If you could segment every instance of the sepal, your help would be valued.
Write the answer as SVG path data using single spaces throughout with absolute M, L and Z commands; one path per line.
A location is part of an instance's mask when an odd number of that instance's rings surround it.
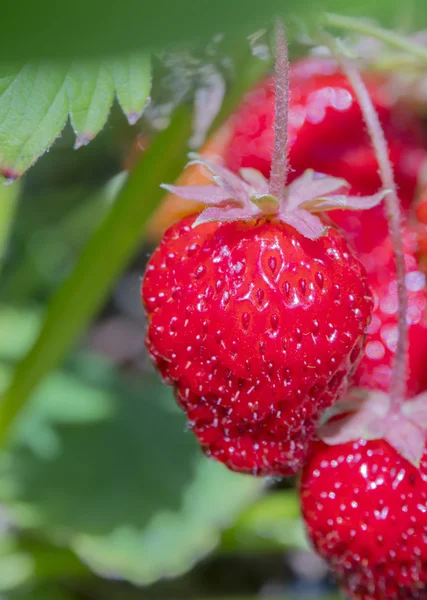
M 360 439 L 369 440 L 385 439 L 403 457 L 418 468 L 425 448 L 427 436 L 427 393 L 423 393 L 411 400 L 402 401 L 400 409 L 393 408 L 389 394 L 381 391 L 356 390 L 356 393 L 351 393 L 349 397 L 345 398 L 343 404 L 339 403 L 331 419 L 320 427 L 318 431 L 319 438 L 329 445 L 343 444 Z M 349 413 L 349 406 L 354 410 Z
M 269 183 L 262 174 L 254 169 L 241 169 L 239 175 L 235 174 L 215 160 L 207 159 L 191 152 L 189 165 L 197 164 L 205 168 L 210 174 L 213 184 L 204 186 L 176 186 L 162 184 L 163 188 L 185 199 L 201 202 L 207 206 L 193 224 L 193 228 L 207 222 L 220 221 L 248 220 L 265 216 L 272 216 L 294 228 L 305 237 L 313 240 L 317 239 L 326 232 L 327 227 L 316 214 L 338 209 L 355 210 L 366 210 L 378 205 L 389 191 L 383 190 L 371 196 L 360 197 L 344 194 L 349 185 L 344 179 L 333 177 L 307 170 L 286 188 L 283 201 L 279 202 L 271 193 Z

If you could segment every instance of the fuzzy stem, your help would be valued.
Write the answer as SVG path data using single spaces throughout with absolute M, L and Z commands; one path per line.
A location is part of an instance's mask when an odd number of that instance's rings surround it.
M 406 395 L 408 343 L 408 328 L 406 318 L 408 303 L 408 297 L 405 282 L 406 269 L 405 265 L 403 243 L 401 235 L 401 213 L 392 166 L 389 158 L 388 147 L 381 124 L 366 87 L 356 67 L 341 54 L 337 53 L 337 57 L 345 73 L 353 88 L 359 103 L 376 155 L 383 187 L 391 191 L 385 198 L 385 206 L 390 234 L 393 246 L 397 280 L 398 308 L 398 337 L 393 369 L 390 394 L 393 409 L 398 409 Z
M 275 33 L 276 61 L 275 59 L 275 112 L 274 135 L 274 149 L 270 174 L 270 193 L 279 200 L 279 205 L 283 207 L 286 202 L 285 195 L 285 189 L 288 167 L 288 118 L 289 96 L 289 64 L 287 43 L 285 29 L 282 23 L 279 20 L 276 24 Z

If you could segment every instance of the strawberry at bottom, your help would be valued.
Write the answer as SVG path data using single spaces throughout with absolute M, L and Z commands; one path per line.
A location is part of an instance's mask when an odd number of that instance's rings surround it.
M 360 440 L 334 446 L 328 446 L 322 442 L 316 443 L 311 459 L 304 468 L 301 483 L 301 497 L 302 509 L 308 535 L 316 550 L 328 563 L 341 586 L 352 600 L 427 600 L 427 453 L 425 449 L 419 470 L 402 457 L 384 440 L 366 441 Z

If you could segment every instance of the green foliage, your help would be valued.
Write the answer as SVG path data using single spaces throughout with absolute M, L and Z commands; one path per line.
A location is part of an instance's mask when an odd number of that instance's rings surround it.
M 127 380 L 108 365 L 89 356 L 67 362 L 67 370 L 47 376 L 64 358 L 82 330 L 90 321 L 141 241 L 145 221 L 161 197 L 160 182 L 174 180 L 185 163 L 192 116 L 189 108 L 181 107 L 168 128 L 158 135 L 131 175 L 118 177 L 102 192 L 86 198 L 55 223 L 57 240 L 73 239 L 78 247 L 87 235 L 91 235 L 72 272 L 56 292 L 45 315 L 3 307 L 0 311 L 0 327 L 5 334 L 0 345 L 0 386 L 5 392 L 0 410 L 0 425 L 3 434 L 9 433 L 9 450 L 1 458 L 0 497 L 8 504 L 12 518 L 22 528 L 46 534 L 75 550 L 96 572 L 114 574 L 144 585 L 165 576 L 184 572 L 221 542 L 221 532 L 232 524 L 237 515 L 257 498 L 264 486 L 262 481 L 231 473 L 222 466 L 203 457 L 192 435 L 184 432 L 185 420 L 182 414 L 171 407 L 170 390 L 146 377 L 143 382 Z M 241 73 L 229 90 L 219 119 L 223 119 L 268 64 L 252 58 L 248 69 L 248 48 L 241 55 Z M 27 293 L 31 288 L 31 255 L 17 275 Z M 59 252 L 51 252 L 50 263 L 55 271 L 62 259 Z M 35 578 L 33 569 L 21 573 L 22 584 Z M 47 236 L 43 236 L 37 248 L 53 248 Z M 131 106 L 123 95 L 120 100 L 124 106 Z M 16 370 L 9 366 L 18 361 Z
M 171 403 L 170 390 L 156 380 L 128 381 L 103 360 L 83 355 L 69 364 L 67 371 L 55 374 L 46 380 L 16 421 L 8 454 L 3 457 L 0 475 L 0 497 L 9 504 L 13 518 L 22 526 L 41 529 L 71 545 L 80 556 L 97 571 L 114 573 L 137 583 L 148 583 L 164 576 L 181 573 L 218 545 L 221 531 L 233 523 L 236 516 L 263 491 L 264 481 L 231 473 L 221 465 L 204 459 L 192 434 L 184 434 L 185 418 Z M 11 311 L 6 309 L 0 315 L 14 325 L 17 341 L 14 349 L 6 348 L 2 358 L 12 359 L 29 345 L 36 315 Z M 3 368 L 4 387 L 10 370 Z
M 20 190 L 18 185 L 6 187 L 2 186 L 0 188 L 0 272 L 3 265 L 4 255 L 9 237 L 12 222 L 15 212 L 16 205 L 19 197 Z
M 407 35 L 393 31 L 388 30 L 362 19 L 347 17 L 341 15 L 329 14 L 325 14 L 322 19 L 325 25 L 335 28 L 342 31 L 374 38 L 383 42 L 392 48 L 401 52 L 405 55 L 418 61 L 419 65 L 424 67 L 427 63 L 427 50 L 425 46 L 409 39 Z
M 0 329 L 2 333 L 0 340 L 0 364 L 4 367 L 12 362 L 19 360 L 22 356 L 30 347 L 38 332 L 40 325 L 40 315 L 38 310 L 24 311 L 5 305 L 0 305 Z M 7 386 L 10 375 L 4 380 L 0 380 L 0 392 L 4 392 Z
M 58 191 L 27 196 L 26 200 L 29 205 L 38 207 L 37 214 L 21 205 L 15 219 L 15 236 L 21 242 L 15 245 L 15 251 L 11 260 L 6 262 L 2 276 L 1 297 L 4 302 L 17 302 L 24 303 L 37 296 L 40 292 L 45 296 L 57 287 L 58 283 L 62 282 L 74 264 L 76 256 L 101 220 L 110 209 L 119 189 L 127 178 L 124 172 L 115 176 L 105 185 L 92 192 L 81 187 L 68 189 L 60 192 L 58 203 Z M 18 184 L 8 187 L 0 185 L 0 190 L 18 190 Z
M 22 175 L 51 145 L 63 129 L 69 117 L 76 135 L 75 148 L 85 145 L 96 136 L 106 123 L 115 94 L 130 123 L 134 124 L 142 114 L 150 92 L 150 59 L 139 48 L 153 45 L 158 48 L 159 39 L 168 31 L 167 45 L 202 38 L 215 26 L 218 18 L 227 15 L 226 23 L 242 25 L 242 20 L 234 21 L 231 13 L 241 9 L 228 3 L 223 16 L 216 2 L 205 7 L 201 28 L 194 10 L 200 11 L 202 3 L 194 4 L 192 13 L 186 15 L 184 6 L 175 2 L 167 14 L 152 14 L 152 5 L 142 7 L 152 19 L 137 25 L 148 28 L 147 35 L 135 37 L 136 43 L 132 43 L 132 35 L 126 37 L 126 53 L 120 48 L 112 48 L 108 36 L 109 52 L 99 56 L 102 43 L 96 47 L 96 57 L 79 59 L 74 57 L 61 61 L 43 60 L 18 64 L 13 60 L 0 66 L 0 176 L 7 180 L 13 180 Z M 376 37 L 412 54 L 426 64 L 426 49 L 396 33 L 387 31 L 356 18 L 330 14 L 323 19 L 325 24 L 341 29 Z M 272 15 L 279 14 L 294 20 L 305 2 L 309 11 L 313 9 L 312 0 L 289 4 L 285 11 L 277 0 L 267 0 L 276 9 L 270 15 L 264 2 L 260 25 L 271 24 Z M 375 4 L 375 11 L 371 2 L 365 15 L 382 15 L 383 7 L 381 2 Z M 176 24 L 183 21 L 184 29 L 192 23 L 193 18 L 197 26 L 181 38 L 182 31 Z M 107 35 L 103 28 L 107 23 L 103 21 L 101 26 L 93 28 L 91 44 L 97 33 L 102 37 Z M 51 34 L 61 33 L 62 42 L 67 39 L 63 32 L 55 29 L 44 33 L 44 49 Z M 250 15 L 251 19 L 259 18 L 261 5 L 256 2 Z M 335 8 L 336 0 L 323 0 L 323 8 Z M 418 5 L 414 4 L 412 19 L 417 25 Z M 156 40 L 148 41 L 158 27 Z M 210 20 L 209 13 L 212 9 L 216 18 Z M 48 21 L 44 18 L 39 34 Z M 176 21 L 169 22 L 177 10 Z M 249 21 L 244 20 L 244 28 L 248 27 Z M 32 24 L 32 34 L 36 31 Z
M 183 491 L 194 476 L 194 462 L 198 455 L 198 449 L 192 435 L 184 435 L 185 420 L 180 413 L 165 409 L 166 400 L 170 400 L 170 390 L 156 381 L 129 390 L 106 365 L 101 372 L 95 361 L 85 357 L 86 366 L 97 372 L 103 387 L 86 385 L 82 378 L 63 373 L 54 375 L 42 385 L 18 424 L 13 451 L 6 463 L 5 470 L 18 490 L 19 502 L 36 508 L 39 526 L 57 528 L 66 532 L 101 534 L 112 531 L 122 523 L 143 527 L 158 510 L 175 510 L 179 508 Z
M 262 489 L 262 482 L 248 476 L 233 474 L 218 463 L 210 462 L 199 456 L 193 480 L 184 490 L 181 507 L 176 511 L 157 510 L 144 529 L 134 527 L 126 521 L 109 535 L 101 536 L 78 535 L 74 539 L 72 546 L 79 556 L 98 573 L 114 573 L 137 584 L 147 584 L 164 577 L 176 576 L 186 571 L 205 555 L 215 549 L 220 541 L 220 532 L 232 523 L 243 508 L 253 501 Z M 161 477 L 165 477 L 164 493 L 169 494 L 168 477 L 170 470 L 176 468 L 174 448 L 168 447 L 173 457 L 173 463 L 167 472 L 162 473 Z
M 84 327 L 89 323 L 140 243 L 145 224 L 154 208 L 163 196 L 163 192 L 159 186 L 162 182 L 173 181 L 182 170 L 186 162 L 187 143 L 190 135 L 192 115 L 188 107 L 182 106 L 177 111 L 168 128 L 159 134 L 124 183 L 120 180 L 114 187 L 117 196 L 109 211 L 84 248 L 73 271 L 57 290 L 50 303 L 39 335 L 32 348 L 18 364 L 9 389 L 5 392 L 0 409 L 0 444 L 4 439 L 10 425 L 31 392 L 48 372 L 60 364 Z M 253 60 L 248 64 L 246 51 L 239 65 L 241 72 L 230 92 L 220 116 L 223 120 L 243 92 L 269 64 L 256 60 L 253 68 Z
M 76 134 L 76 147 L 86 144 L 102 129 L 108 117 L 115 93 L 129 121 L 134 124 L 141 114 L 147 101 L 150 88 L 150 62 L 145 54 L 132 54 L 119 59 L 82 61 L 72 61 L 68 63 L 55 63 L 51 62 L 28 63 L 18 68 L 11 67 L 0 69 L 0 172 L 6 179 L 15 179 L 28 169 L 42 153 L 46 151 L 65 126 L 69 115 Z
M 396 0 L 362 0 L 344 3 L 340 0 L 266 0 L 246 0 L 242 3 L 225 0 L 182 0 L 178 2 L 174 0 L 126 0 L 105 4 L 104 0 L 93 0 L 89 3 L 84 0 L 58 3 L 54 0 L 40 0 L 36 3 L 31 0 L 25 0 L 20 3 L 9 3 L 3 19 L 8 23 L 0 39 L 0 55 L 6 60 L 83 56 L 103 56 L 141 49 L 162 49 L 177 45 L 187 45 L 199 41 L 206 43 L 219 32 L 227 34 L 236 39 L 268 25 L 275 16 L 279 15 L 287 19 L 316 17 L 324 10 L 343 12 L 351 15 L 378 18 L 388 24 L 394 18 L 396 23 L 401 14 L 401 4 Z M 424 0 L 413 0 L 414 21 L 420 29 L 426 26 L 427 22 Z M 408 2 L 404 6 L 408 11 Z
M 33 564 L 32 557 L 30 556 L 20 548 L 13 536 L 4 535 L 0 541 L 0 591 L 4 592 L 23 585 L 31 578 L 33 571 Z
M 299 504 L 296 491 L 295 489 L 270 493 L 238 517 L 234 525 L 223 534 L 222 547 L 225 551 L 245 548 L 251 552 L 261 549 L 273 549 L 294 548 L 307 549 L 307 541 L 300 516 Z
M 302 14 L 301 9 L 306 5 L 305 24 L 317 21 L 319 5 L 311 0 L 287 3 L 286 9 L 279 0 L 268 0 L 262 4 L 249 0 L 252 8 L 246 3 L 247 19 L 233 18 L 234 13 L 240 14 L 240 7 L 229 3 L 221 9 L 218 3 L 188 2 L 187 12 L 185 4 L 168 1 L 166 13 L 161 3 L 141 3 L 136 7 L 133 0 L 126 0 L 136 12 L 142 11 L 142 20 L 132 19 L 129 24 L 141 28 L 134 37 L 127 29 L 122 48 L 118 35 L 108 35 L 109 27 L 114 26 L 115 33 L 120 30 L 119 22 L 126 16 L 126 8 L 121 5 L 117 21 L 104 20 L 91 28 L 90 46 L 83 58 L 75 59 L 82 47 L 76 46 L 73 32 L 73 52 L 65 51 L 66 58 L 61 61 L 53 61 L 52 56 L 58 59 L 58 51 L 67 40 L 67 33 L 56 27 L 45 30 L 50 18 L 55 18 L 55 7 L 43 15 L 43 20 L 37 29 L 31 21 L 31 31 L 27 32 L 25 43 L 34 35 L 43 35 L 43 44 L 31 47 L 31 62 L 16 63 L 17 55 L 0 66 L 0 176 L 7 180 L 13 180 L 22 175 L 51 145 L 63 129 L 69 117 L 76 135 L 75 148 L 85 145 L 96 136 L 106 123 L 115 94 L 130 124 L 134 124 L 142 114 L 150 92 L 150 59 L 140 49 L 149 47 L 162 48 L 199 39 L 208 39 L 208 34 L 223 33 L 229 26 L 251 33 L 250 24 L 257 23 L 257 28 L 271 24 L 273 15 L 280 15 L 293 21 Z M 426 49 L 401 35 L 387 31 L 356 18 L 330 14 L 323 19 L 326 25 L 366 35 L 371 35 L 412 54 L 426 64 Z M 367 1 L 360 12 L 366 16 L 384 16 L 386 3 L 382 0 L 374 4 Z M 55 54 L 34 63 L 35 50 L 48 48 L 51 36 L 60 36 L 55 45 Z M 323 0 L 322 9 L 341 8 L 337 0 Z M 411 21 L 418 26 L 419 5 L 415 2 Z M 32 10 L 27 13 L 19 11 L 21 30 Z M 79 43 L 84 44 L 84 33 L 79 30 Z M 86 27 L 90 23 L 90 10 L 84 21 Z M 72 3 L 73 14 L 78 10 L 77 6 Z M 236 38 L 233 30 L 229 43 Z M 119 43 L 119 47 L 111 47 L 112 42 Z M 91 49 L 96 56 L 90 59 Z M 4 41 L 3 36 L 0 41 L 0 49 Z M 98 43 L 91 47 L 98 36 Z M 95 12 L 91 17 L 99 19 Z M 103 48 L 106 41 L 109 49 Z M 44 0 L 48 5 L 52 0 Z M 7 54 L 2 52 L 3 60 Z
M 19 537 L 12 532 L 4 532 L 0 539 L 0 592 L 6 592 L 31 586 L 36 582 L 55 580 L 59 576 L 88 576 L 90 572 L 86 566 L 79 560 L 71 550 L 52 545 L 46 542 L 23 536 Z
M 27 591 L 20 591 L 16 593 L 13 593 L 8 596 L 8 600 L 78 600 L 78 597 L 70 591 L 66 591 L 58 585 L 54 584 L 43 584 L 34 586 L 35 585 L 28 586 Z
M 182 107 L 177 113 L 169 128 L 160 134 L 147 152 L 139 167 L 134 170 L 124 185 L 109 212 L 84 249 L 74 270 L 52 298 L 41 332 L 33 348 L 18 365 L 12 382 L 2 401 L 0 412 L 0 441 L 4 436 L 11 422 L 33 389 L 45 375 L 61 361 L 70 347 L 76 340 L 82 328 L 88 323 L 100 306 L 105 296 L 111 289 L 116 279 L 138 246 L 144 225 L 152 210 L 163 194 L 159 186 L 161 181 L 173 180 L 184 166 L 191 119 L 189 111 Z M 143 188 L 144 198 L 140 197 Z

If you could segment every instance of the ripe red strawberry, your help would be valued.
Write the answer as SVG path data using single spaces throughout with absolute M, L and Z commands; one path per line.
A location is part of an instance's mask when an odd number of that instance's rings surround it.
M 374 300 L 372 319 L 367 331 L 368 335 L 362 358 L 353 379 L 354 386 L 390 391 L 391 375 L 397 339 L 397 315 L 398 307 L 396 274 L 392 243 L 389 237 L 383 242 L 368 255 L 363 255 L 359 257 L 367 270 L 369 284 L 373 292 Z M 406 285 L 408 292 L 408 306 L 407 315 L 409 342 L 409 354 L 408 358 L 409 376 L 407 384 L 408 397 L 427 389 L 427 372 L 425 365 L 427 354 L 427 321 L 426 316 L 427 296 L 425 276 L 420 269 L 416 254 L 418 246 L 417 230 L 405 228 L 402 233 L 404 244 L 406 271 Z
M 327 562 L 350 599 L 355 600 L 421 600 L 427 597 L 427 454 L 424 450 L 419 469 L 408 462 L 385 440 L 359 441 L 329 447 L 321 442 L 315 444 L 313 454 L 303 471 L 301 483 L 301 503 L 308 536 L 317 551 Z
M 339 72 L 334 62 L 320 59 L 306 59 L 293 64 L 290 83 L 289 154 L 291 169 L 288 179 L 298 176 L 307 168 L 331 175 L 342 177 L 350 183 L 352 194 L 372 194 L 381 186 L 375 155 L 353 90 L 345 75 Z M 379 114 L 389 146 L 391 159 L 402 204 L 406 207 L 411 203 L 415 190 L 420 167 L 426 156 L 423 129 L 420 122 L 404 106 L 394 104 L 388 92 L 386 79 L 376 76 L 366 76 L 365 80 L 374 105 Z M 258 169 L 266 175 L 270 168 L 273 145 L 274 97 L 272 80 L 266 80 L 249 95 L 232 122 L 234 133 L 225 155 L 226 166 L 235 171 L 242 167 L 250 167 Z M 344 229 L 358 251 L 368 251 L 377 245 L 387 235 L 387 224 L 380 206 L 367 212 L 351 213 L 345 211 L 332 213 L 331 218 Z
M 365 328 L 369 321 L 372 302 L 363 267 L 352 255 L 344 238 L 332 228 L 327 229 L 309 210 L 317 211 L 319 203 L 332 208 L 343 202 L 343 196 L 331 196 L 330 191 L 342 188 L 343 182 L 332 178 L 317 178 L 310 172 L 289 188 L 286 208 L 276 213 L 264 214 L 260 206 L 273 200 L 261 175 L 252 171 L 244 173 L 246 183 L 221 168 L 222 187 L 206 186 L 203 193 L 213 195 L 214 208 L 209 208 L 199 217 L 187 217 L 169 229 L 149 262 L 142 286 L 142 295 L 148 318 L 147 347 L 164 380 L 175 387 L 177 399 L 186 412 L 192 427 L 206 453 L 235 470 L 261 475 L 290 475 L 300 468 L 322 412 L 334 402 L 346 386 L 348 376 L 362 349 Z M 201 187 L 168 188 L 188 198 L 201 197 Z M 231 195 L 241 202 L 241 208 L 222 209 L 217 206 Z
M 423 185 L 422 189 L 415 207 L 415 217 L 413 225 L 417 233 L 418 242 L 417 253 L 421 270 L 427 275 L 427 186 Z

